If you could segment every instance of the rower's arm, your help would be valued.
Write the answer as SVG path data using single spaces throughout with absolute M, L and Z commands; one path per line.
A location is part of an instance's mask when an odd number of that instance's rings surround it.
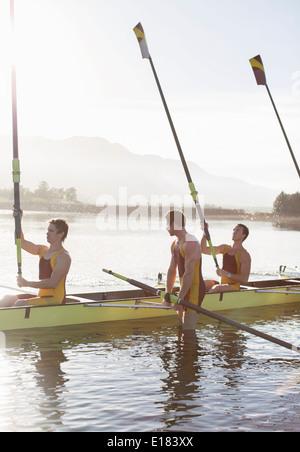
M 173 252 L 172 255 L 169 267 L 167 272 L 166 283 L 166 292 L 172 292 L 176 280 L 177 270 L 177 266 L 175 258 Z M 162 305 L 165 306 L 170 306 L 170 302 L 165 300 L 162 300 Z
M 250 254 L 246 251 L 245 251 L 241 254 L 240 261 L 240 272 L 239 274 L 235 274 L 231 273 L 230 279 L 234 281 L 242 284 L 246 284 L 248 281 L 250 273 L 251 267 L 251 259 Z M 217 272 L 218 276 L 222 277 L 227 275 L 229 271 L 222 269 L 218 269 Z
M 50 278 L 45 279 L 38 281 L 28 281 L 21 277 L 18 278 L 18 285 L 21 287 L 29 287 L 39 289 L 55 289 L 63 278 L 68 274 L 71 263 L 71 259 L 68 253 L 63 253 L 57 256 L 56 263 L 55 267 L 52 273 Z
M 248 281 L 250 275 L 251 265 L 251 259 L 250 254 L 246 251 L 244 251 L 241 256 L 240 259 L 241 266 L 239 275 L 236 275 L 236 277 L 240 277 L 237 280 L 237 281 L 243 283 L 241 284 L 246 284 Z
M 38 245 L 25 239 L 24 234 L 22 229 L 21 232 L 21 248 L 31 254 L 36 255 L 40 255 L 40 254 L 44 248 L 47 248 L 43 245 Z M 14 218 L 17 214 L 18 216 L 18 211 L 14 209 L 13 212 L 13 214 Z M 21 221 L 23 216 L 23 211 L 21 209 Z M 21 224 L 21 229 L 22 227 L 22 222 Z
M 172 255 L 168 271 L 167 270 L 166 285 L 166 291 L 168 292 L 172 292 L 176 280 L 177 270 L 177 266 L 174 254 L 172 254 Z
M 25 239 L 24 236 L 23 232 L 22 231 L 21 238 L 21 245 L 22 249 L 31 254 L 36 255 L 40 255 L 42 251 L 45 247 L 44 245 L 38 245 Z
M 190 289 L 194 278 L 195 266 L 201 254 L 199 244 L 192 241 L 188 241 L 184 244 L 185 260 L 185 270 L 183 275 L 182 280 L 179 296 L 180 298 L 184 299 Z
M 201 241 L 201 250 L 203 254 L 211 255 L 211 250 L 209 246 L 208 247 L 207 242 L 205 234 L 204 234 Z M 215 254 L 219 254 L 222 253 L 226 246 L 229 246 L 224 244 L 219 246 L 214 246 L 214 250 Z

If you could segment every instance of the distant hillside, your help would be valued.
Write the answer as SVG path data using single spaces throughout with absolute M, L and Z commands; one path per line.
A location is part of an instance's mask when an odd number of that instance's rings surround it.
M 31 189 L 35 189 L 41 181 L 45 180 L 53 187 L 76 187 L 79 200 L 96 203 L 99 198 L 102 203 L 106 200 L 115 200 L 116 204 L 121 204 L 130 200 L 134 203 L 159 199 L 160 202 L 169 201 L 175 194 L 180 199 L 190 199 L 186 178 L 180 161 L 175 159 L 165 159 L 159 156 L 133 154 L 121 145 L 110 143 L 102 138 L 75 137 L 63 140 L 53 140 L 36 137 L 19 138 L 19 150 L 21 162 L 21 183 Z M 260 209 L 267 208 L 271 209 L 277 195 L 277 191 L 247 183 L 241 180 L 233 178 L 216 176 L 203 171 L 198 165 L 188 162 L 191 174 L 203 203 L 228 208 L 251 208 Z M 11 169 L 12 151 L 11 137 L 0 137 L 1 159 L 0 175 L 1 179 L 0 188 L 10 187 L 12 183 Z

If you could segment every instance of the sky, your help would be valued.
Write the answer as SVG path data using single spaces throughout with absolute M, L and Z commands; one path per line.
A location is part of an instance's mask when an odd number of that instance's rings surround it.
M 18 124 L 20 136 L 39 136 L 56 139 L 78 136 L 102 137 L 113 143 L 119 143 L 135 154 L 152 154 L 174 159 L 179 157 L 148 60 L 142 58 L 133 29 L 138 22 L 142 23 L 151 55 L 186 159 L 195 162 L 203 169 L 214 174 L 240 178 L 249 182 L 289 192 L 299 191 L 300 182 L 265 87 L 257 85 L 249 62 L 250 58 L 260 54 L 264 64 L 268 84 L 296 158 L 300 165 L 300 4 L 298 0 L 179 0 L 15 0 L 15 27 L 18 103 Z M 10 25 L 9 0 L 0 0 L 0 135 L 11 135 L 10 67 L 12 51 Z

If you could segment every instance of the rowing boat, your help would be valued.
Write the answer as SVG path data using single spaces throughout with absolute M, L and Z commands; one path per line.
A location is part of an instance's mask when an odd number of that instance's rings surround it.
M 74 325 L 80 325 L 113 321 L 124 321 L 177 315 L 172 307 L 162 307 L 160 298 L 139 289 L 137 290 L 129 290 L 74 294 L 68 296 L 66 304 L 57 306 L 40 306 L 0 308 L 0 331 L 6 331 Z M 300 302 L 300 278 L 294 279 L 266 280 L 249 282 L 247 286 L 242 286 L 241 291 L 219 294 L 206 294 L 201 307 L 212 311 L 224 311 L 228 310 L 296 302 Z

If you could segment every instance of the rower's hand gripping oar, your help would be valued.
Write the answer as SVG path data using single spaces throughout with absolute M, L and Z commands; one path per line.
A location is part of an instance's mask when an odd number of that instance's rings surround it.
M 204 217 L 199 201 L 198 197 L 198 193 L 192 180 L 184 155 L 176 132 L 168 107 L 160 84 L 152 59 L 149 52 L 145 37 L 144 31 L 140 22 L 134 29 L 133 29 L 140 45 L 142 56 L 144 58 L 149 59 L 150 64 L 156 81 L 157 85 L 168 119 L 173 135 L 181 160 L 188 182 L 191 194 L 195 204 L 196 209 L 199 215 L 201 223 L 201 227 L 204 231 L 207 241 L 217 269 L 220 269 L 217 261 L 216 256 L 212 243 L 207 224 Z
M 138 287 L 155 295 L 160 296 L 163 300 L 167 296 L 167 301 L 175 304 L 179 304 L 192 309 L 197 312 L 213 318 L 219 321 L 229 324 L 234 327 L 238 329 L 243 330 L 249 333 L 267 340 L 281 346 L 296 352 L 300 353 L 300 347 L 298 347 L 289 343 L 252 328 L 228 318 L 222 316 L 216 313 L 195 305 L 180 298 L 175 295 L 134 280 L 113 272 L 110 270 L 103 269 L 104 272 L 109 274 L 117 278 L 127 282 L 132 285 Z

